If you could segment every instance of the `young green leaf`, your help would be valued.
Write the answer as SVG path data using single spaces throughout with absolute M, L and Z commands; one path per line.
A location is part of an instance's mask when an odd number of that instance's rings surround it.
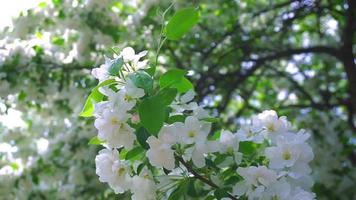
M 156 69 L 157 68 L 153 65 L 150 65 L 150 67 L 146 69 L 143 70 L 148 73 L 150 76 L 154 76 Z
M 140 88 L 144 89 L 146 93 L 149 93 L 153 88 L 153 80 L 151 76 L 147 73 L 145 71 L 139 70 L 134 73 L 130 74 L 129 77 L 138 88 Z
M 169 117 L 167 121 L 167 123 L 172 124 L 176 122 L 184 122 L 186 117 L 187 116 L 181 115 L 174 115 L 170 117 Z
M 170 87 L 172 88 L 176 88 L 177 89 L 179 93 L 184 93 L 190 90 L 191 89 L 193 89 L 193 85 L 187 78 L 183 77 L 181 80 L 181 81 L 173 83 Z
M 200 16 L 199 17 L 199 12 L 194 8 L 183 8 L 185 9 L 178 10 L 170 20 L 165 28 L 165 36 L 170 40 L 178 40 L 184 36 L 188 31 L 198 23 Z
M 136 160 L 139 156 L 141 154 L 145 151 L 144 150 L 141 146 L 138 146 L 136 147 L 131 150 L 127 152 L 125 159 L 128 160 Z
M 156 136 L 163 125 L 164 120 L 165 122 L 166 114 L 166 107 L 160 96 L 156 95 L 143 100 L 143 101 L 139 106 L 139 114 L 142 125 L 146 128 L 149 133 Z
M 168 200 L 177 200 L 186 199 L 186 195 L 188 184 L 188 179 L 183 179 L 183 180 L 179 182 L 177 186 L 173 191 L 168 198 Z
M 160 97 L 165 105 L 170 105 L 173 101 L 175 98 L 177 94 L 177 89 L 173 88 L 165 88 L 161 90 L 160 90 L 157 95 L 160 96 Z
M 95 137 L 92 137 L 88 143 L 90 145 L 100 145 L 104 143 L 104 141 L 100 140 L 97 136 L 93 136 Z
M 118 75 L 124 63 L 124 61 L 122 57 L 115 59 L 111 64 L 109 68 L 109 70 L 108 70 L 110 75 L 114 76 Z
M 159 84 L 161 88 L 169 87 L 175 83 L 180 82 L 181 82 L 187 72 L 185 70 L 177 69 L 171 69 L 162 75 L 159 80 Z
M 147 142 L 146 141 L 147 139 L 150 135 L 147 130 L 143 127 L 139 128 L 135 133 L 137 138 L 137 140 L 142 147 L 146 149 L 149 149 L 149 146 Z
M 239 143 L 239 152 L 240 152 L 246 155 L 250 155 L 254 153 L 256 151 L 257 147 L 258 146 L 254 143 L 250 141 L 243 141 Z
M 208 122 L 214 123 L 218 123 L 222 121 L 221 120 L 220 118 L 208 117 L 209 118 L 204 118 L 201 120 Z
M 93 101 L 94 102 L 96 103 L 102 101 L 104 95 L 99 92 L 99 88 L 103 86 L 112 84 L 116 81 L 113 79 L 108 79 L 110 80 L 106 80 L 101 83 L 94 88 L 93 88 L 84 105 L 83 109 L 80 114 L 79 116 L 84 117 L 91 117 L 93 113 L 94 109 Z

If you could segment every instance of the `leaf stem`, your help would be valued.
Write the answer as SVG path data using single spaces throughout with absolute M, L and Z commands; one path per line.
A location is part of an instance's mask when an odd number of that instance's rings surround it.
M 157 66 L 158 60 L 159 53 L 161 48 L 165 42 L 167 38 L 166 37 L 162 40 L 161 40 L 156 53 L 156 59 L 155 62 Z

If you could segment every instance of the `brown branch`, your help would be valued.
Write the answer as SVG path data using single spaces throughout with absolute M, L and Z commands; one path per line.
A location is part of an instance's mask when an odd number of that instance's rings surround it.
M 345 72 L 347 76 L 349 89 L 350 101 L 349 117 L 352 117 L 349 121 L 354 129 L 355 126 L 353 116 L 356 112 L 356 66 L 354 61 L 355 57 L 353 53 L 353 41 L 355 35 L 356 23 L 356 1 L 352 0 L 347 0 L 348 8 L 346 12 L 346 24 L 343 31 L 342 40 L 342 47 L 340 48 L 341 54 L 341 58 L 340 58 L 343 63 Z
M 184 160 L 181 156 L 179 156 L 176 154 L 174 154 L 176 160 L 183 164 L 191 174 L 193 174 L 195 178 L 196 178 L 208 185 L 216 189 L 220 189 L 218 188 L 220 187 L 207 178 L 199 174 L 186 162 Z M 234 200 L 237 200 L 238 198 L 227 192 L 228 197 Z

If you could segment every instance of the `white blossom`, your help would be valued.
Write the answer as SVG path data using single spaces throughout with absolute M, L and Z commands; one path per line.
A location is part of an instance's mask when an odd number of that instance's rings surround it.
M 150 149 L 145 153 L 148 158 L 151 164 L 157 167 L 163 167 L 167 169 L 172 170 L 175 166 L 174 152 L 171 148 L 171 145 L 176 142 L 176 138 L 177 130 L 175 126 L 171 125 L 163 126 L 159 133 L 157 138 L 154 136 L 150 136 L 147 140 L 148 145 L 149 143 Z
M 102 117 L 101 116 L 104 110 L 116 110 L 120 112 L 125 112 L 130 110 L 135 106 L 136 102 L 137 101 L 128 101 L 126 97 L 126 92 L 123 90 L 116 92 L 111 89 L 107 87 L 100 87 L 98 91 L 108 97 L 108 100 L 97 103 L 94 104 L 94 116 L 98 117 Z
M 244 125 L 238 130 L 236 134 L 240 141 L 252 141 L 256 143 L 263 143 L 264 139 L 264 137 L 261 132 L 262 131 L 256 130 L 254 130 L 252 126 L 248 125 Z
M 290 138 L 279 138 L 277 141 L 277 146 L 267 147 L 265 151 L 265 155 L 270 161 L 269 167 L 273 169 L 277 169 L 281 170 L 287 168 L 290 175 L 297 178 L 303 175 L 310 174 L 311 170 L 308 164 L 314 157 L 313 151 L 309 145 L 301 140 L 302 142 L 294 140 Z
M 134 129 L 129 126 L 126 122 L 131 115 L 125 112 L 121 112 L 117 110 L 112 111 L 107 109 L 102 112 L 102 117 L 95 119 L 94 125 L 98 130 L 98 138 L 102 140 L 106 141 L 109 147 L 119 147 L 123 146 L 129 149 L 132 148 L 134 141 L 136 137 L 134 133 Z
M 278 180 L 266 188 L 265 192 L 262 194 L 262 198 L 260 199 L 264 199 L 268 200 L 273 199 L 287 200 L 289 197 L 291 191 L 291 187 L 289 183 L 287 182 L 285 178 L 280 178 L 282 179 Z
M 170 170 L 174 168 L 174 151 L 171 149 L 170 144 L 165 143 L 160 139 L 157 138 L 153 136 L 150 136 L 147 140 L 148 145 L 149 143 L 150 148 L 146 153 L 146 155 L 152 165 L 158 167 L 163 167 Z
M 100 67 L 92 69 L 91 73 L 93 77 L 94 77 L 100 81 L 98 82 L 102 82 L 110 78 L 111 77 L 109 71 L 110 67 L 112 63 L 112 60 L 106 57 L 105 58 L 105 63 L 101 65 L 100 66 Z
M 121 89 L 125 91 L 125 97 L 126 101 L 134 100 L 143 97 L 145 95 L 144 90 L 144 89 L 136 87 L 136 86 L 131 79 L 127 79 L 125 84 L 123 88 Z
M 179 129 L 180 135 L 179 133 L 178 139 L 182 144 L 203 143 L 206 139 L 210 131 L 211 125 L 210 123 L 199 121 L 197 117 L 192 116 L 188 116 L 183 124 L 182 122 L 177 122 L 173 124 Z
M 156 198 L 156 186 L 154 181 L 153 180 L 152 176 L 146 168 L 144 168 L 140 174 L 139 176 L 134 176 L 132 179 L 131 191 L 133 194 L 131 198 L 133 199 L 131 200 L 155 200 Z
M 278 116 L 276 112 L 272 110 L 266 110 L 256 116 L 255 115 L 252 119 L 252 125 L 254 130 L 256 130 L 260 129 L 262 134 L 267 138 L 271 139 L 273 143 L 276 140 L 277 136 L 283 135 L 283 134 L 287 133 L 290 128 L 290 124 L 284 116 L 278 118 Z
M 234 186 L 234 190 L 233 193 L 239 196 L 246 194 L 250 199 L 260 198 L 266 190 L 266 189 L 272 185 L 276 182 L 278 177 L 277 176 L 276 172 L 273 171 L 264 166 L 260 166 L 256 167 L 255 166 L 252 166 L 244 168 L 239 167 L 236 172 L 241 176 L 242 176 L 244 180 L 238 183 Z
M 229 131 L 225 130 L 224 129 L 221 133 L 219 141 L 220 152 L 223 153 L 228 153 L 234 156 L 234 159 L 236 163 L 240 163 L 242 158 L 242 153 L 238 152 L 239 146 L 239 140 L 237 134 L 234 134 Z
M 231 133 L 230 131 L 224 130 L 221 133 L 219 141 L 221 146 L 221 151 L 222 153 L 226 152 L 233 153 L 238 151 L 239 147 L 239 141 L 236 134 Z
M 308 192 L 298 187 L 294 190 L 289 198 L 286 198 L 286 200 L 288 199 L 293 200 L 314 200 L 316 199 L 316 195 L 314 193 Z
M 201 168 L 205 166 L 205 158 L 206 154 L 219 151 L 219 147 L 218 142 L 214 141 L 206 141 L 204 142 L 199 142 L 195 143 L 195 145 L 189 148 L 187 148 L 183 157 L 185 160 L 189 160 L 191 159 L 196 167 Z
M 193 90 L 189 90 L 184 94 L 180 96 L 177 96 L 175 100 L 172 104 L 171 107 L 176 111 L 172 114 L 179 113 L 181 113 L 186 110 L 194 110 L 198 108 L 199 107 L 197 103 L 191 101 L 193 100 L 195 96 L 195 92 Z
M 123 58 L 124 62 L 129 64 L 130 66 L 136 70 L 145 68 L 147 64 L 148 60 L 145 60 L 141 61 L 139 60 L 147 54 L 147 51 L 143 51 L 137 54 L 135 54 L 135 52 L 133 48 L 131 47 L 126 47 L 121 51 L 120 56 Z
M 128 162 L 119 160 L 119 153 L 115 150 L 104 149 L 98 152 L 100 153 L 95 157 L 96 168 L 96 173 L 99 177 L 99 181 L 108 183 L 111 188 L 114 189 L 115 193 L 122 193 L 130 187 L 129 166 Z

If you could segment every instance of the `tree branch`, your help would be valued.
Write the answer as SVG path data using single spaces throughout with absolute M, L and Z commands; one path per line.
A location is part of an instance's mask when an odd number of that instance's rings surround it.
M 342 37 L 342 47 L 340 48 L 341 56 L 340 60 L 342 60 L 347 77 L 350 97 L 350 107 L 349 111 L 351 116 L 351 120 L 350 121 L 352 126 L 355 127 L 353 116 L 356 112 L 356 66 L 354 61 L 355 57 L 353 53 L 353 44 L 356 26 L 356 0 L 347 0 L 348 8 L 346 14 L 346 21 Z

